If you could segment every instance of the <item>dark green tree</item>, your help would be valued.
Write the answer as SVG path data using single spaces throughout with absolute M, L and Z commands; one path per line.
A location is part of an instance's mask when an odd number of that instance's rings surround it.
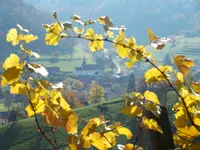
M 136 87 L 135 82 L 135 77 L 134 73 L 131 73 L 129 80 L 127 89 L 127 93 L 135 90 L 135 85 Z

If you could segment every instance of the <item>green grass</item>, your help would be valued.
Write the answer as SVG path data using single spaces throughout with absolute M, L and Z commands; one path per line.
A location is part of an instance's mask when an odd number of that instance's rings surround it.
M 4 105 L 2 101 L 0 101 L 0 112 L 7 111 L 9 110 L 4 106 Z
M 0 125 L 0 149 L 3 150 L 22 150 L 20 149 L 27 150 L 47 150 L 52 148 L 37 130 L 37 127 L 34 118 L 31 118 L 27 119 L 21 120 L 13 126 L 10 122 L 8 125 Z M 75 110 L 75 111 L 79 117 L 84 118 L 89 118 L 101 116 L 100 111 L 97 107 L 99 105 L 104 105 L 108 107 L 109 109 L 109 115 L 105 115 L 107 121 L 108 120 L 115 121 L 119 121 L 125 126 L 131 129 L 132 129 L 134 136 L 136 131 L 135 125 L 131 120 L 130 118 L 120 113 L 120 111 L 124 106 L 124 101 L 121 97 L 117 99 L 103 102 L 99 104 L 95 104 L 88 106 L 76 109 Z M 56 133 L 56 138 L 59 146 L 65 144 L 67 135 L 66 132 L 61 129 L 57 129 L 55 135 Z M 170 98 L 170 105 L 175 103 L 177 98 L 176 97 L 174 92 L 169 92 L 168 97 L 169 100 Z M 52 139 L 52 135 L 47 126 L 42 123 L 41 123 L 43 128 L 44 128 L 45 133 Z M 120 144 L 122 144 L 127 141 L 125 137 L 121 137 L 119 140 Z M 82 125 L 80 121 L 79 124 L 79 128 L 83 128 L 83 123 Z M 41 118 L 38 119 L 42 122 Z
M 56 63 L 52 63 L 48 61 L 37 61 L 37 63 L 42 64 L 46 67 L 51 67 L 56 66 L 54 67 L 59 67 L 61 71 L 73 71 L 75 67 L 79 67 L 81 65 L 82 61 L 82 58 L 81 60 L 67 61 L 60 61 Z M 94 62 L 90 59 L 88 60 L 86 60 L 88 64 L 93 64 Z
M 62 55 L 57 59 L 61 61 L 59 61 L 56 63 L 51 63 L 49 60 L 54 57 L 50 56 L 52 55 L 41 55 L 40 59 L 34 60 L 33 61 L 33 62 L 36 61 L 36 63 L 42 64 L 47 67 L 51 67 L 56 66 L 54 67 L 59 67 L 61 71 L 73 71 L 75 67 L 79 67 L 80 66 L 82 62 L 84 57 L 85 57 L 88 64 L 93 64 L 95 63 L 92 59 L 90 55 L 82 50 L 76 50 L 75 53 L 74 53 L 72 59 L 71 57 L 70 55 Z M 62 59 L 66 59 L 66 61 L 64 60 Z M 71 62 L 71 58 L 72 60 Z

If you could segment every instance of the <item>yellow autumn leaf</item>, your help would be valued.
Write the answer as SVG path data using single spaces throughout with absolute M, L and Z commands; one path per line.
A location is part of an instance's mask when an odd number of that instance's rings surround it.
M 132 68 L 134 64 L 134 62 L 130 61 L 132 62 L 125 62 L 125 66 L 130 69 L 132 69 Z
M 175 118 L 174 123 L 177 128 L 184 127 L 186 123 L 187 119 L 187 117 L 185 113 L 187 113 L 182 109 L 181 109 L 175 113 L 175 116 L 176 120 Z
M 95 42 L 94 40 L 95 46 L 95 48 L 98 50 L 103 50 L 104 46 L 103 36 L 100 34 L 96 34 L 94 38 Z
M 79 29 L 78 27 L 74 27 L 74 32 L 78 34 L 82 34 L 84 32 L 84 28 L 83 27 Z
M 18 56 L 15 54 L 10 54 L 10 55 L 4 62 L 2 66 L 5 70 L 9 68 L 15 67 L 19 65 L 19 60 L 20 60 Z
M 198 137 L 200 134 L 198 130 L 193 126 L 185 126 L 181 128 L 177 128 L 176 134 L 177 134 L 182 137 L 188 139 L 190 139 Z
M 125 114 L 131 117 L 140 116 L 142 115 L 142 109 L 136 105 L 133 106 L 129 105 L 130 106 L 125 106 L 121 111 L 121 113 Z
M 109 29 L 105 35 L 106 37 L 110 38 L 114 38 L 114 33 L 110 30 Z
M 109 30 L 109 27 L 113 27 L 113 23 L 111 19 L 107 16 L 100 16 L 99 18 L 98 16 L 98 21 L 99 23 L 104 25 L 104 29 L 105 31 Z
M 132 48 L 133 49 L 137 46 L 136 43 L 136 39 L 134 37 L 130 37 L 126 43 L 126 46 Z
M 22 69 L 23 68 L 17 67 L 11 67 L 13 68 L 8 68 L 1 76 L 2 79 L 1 82 L 2 87 L 6 86 L 8 84 L 13 84 L 13 83 L 18 81 L 20 78 L 21 73 Z
M 126 51 L 128 54 L 127 56 L 129 60 L 131 60 L 130 62 L 126 62 L 125 65 L 127 67 L 130 69 L 133 67 L 134 63 L 138 62 L 139 61 L 143 58 L 144 53 L 146 52 L 146 48 L 143 46 L 139 46 L 133 45 L 135 44 L 130 44 L 130 46 L 132 45 L 132 49 L 125 48 L 128 50 Z
M 133 150 L 134 145 L 129 143 L 130 144 L 126 144 L 124 150 Z
M 176 75 L 176 76 L 179 82 L 180 81 L 182 83 L 184 83 L 184 77 L 182 73 L 178 72 Z
M 122 126 L 117 126 L 119 127 L 116 127 L 117 134 L 122 135 L 124 135 L 128 138 L 126 139 L 130 139 L 133 135 L 131 131 L 127 128 Z
M 60 36 L 60 35 L 52 33 L 47 33 L 45 37 L 45 41 L 47 45 L 51 45 L 55 46 L 59 44 L 58 43 L 61 37 Z
M 196 93 L 200 94 L 200 83 L 198 82 L 192 82 L 191 86 Z
M 90 148 L 91 146 L 91 138 L 90 140 L 89 136 L 83 135 L 81 137 L 80 143 L 81 147 L 85 148 L 86 149 Z
M 87 135 L 94 132 L 96 128 L 97 127 L 101 124 L 101 120 L 98 118 L 92 118 L 94 119 L 90 119 L 90 120 L 84 128 L 82 129 L 81 134 L 83 135 Z
M 25 95 L 27 91 L 27 89 L 25 83 L 21 82 L 17 82 L 12 84 L 10 89 L 10 93 L 15 94 L 21 94 Z
M 110 132 L 103 133 L 103 137 L 102 137 L 107 148 L 112 148 L 114 144 L 115 146 L 116 143 L 116 137 L 118 137 L 118 133 L 117 135 L 115 132 L 109 131 Z
M 43 114 L 44 119 L 47 124 L 54 127 L 60 127 L 64 129 L 66 129 L 64 130 L 71 134 L 76 134 L 77 132 L 77 119 L 78 119 L 75 113 L 71 110 L 68 111 L 64 109 L 59 108 L 61 109 L 58 111 L 54 109 L 53 110 L 46 108 Z
M 151 29 L 147 29 L 149 38 L 150 40 L 150 42 L 154 42 L 158 40 L 158 38 L 153 32 Z
M 74 14 L 73 15 L 71 18 L 72 21 L 79 20 L 81 20 L 81 16 Z
M 146 109 L 147 110 L 154 114 L 155 116 L 159 118 L 159 117 L 161 113 L 160 107 L 156 105 L 156 104 L 149 101 L 145 102 L 143 105 Z
M 69 134 L 73 134 L 77 133 L 78 127 L 77 129 L 77 124 L 78 118 L 74 113 L 70 113 L 72 114 L 68 117 L 67 123 L 65 125 L 65 129 Z
M 149 119 L 145 117 L 142 118 L 142 123 L 144 127 L 148 129 L 157 131 L 161 133 L 163 133 L 160 127 L 154 119 Z
M 103 138 L 102 137 L 100 133 L 96 132 L 95 132 L 91 134 L 90 133 L 90 138 L 92 142 L 92 145 L 100 150 L 107 150 L 108 149 L 105 143 Z
M 125 47 L 120 45 L 117 47 L 117 52 L 119 56 L 123 59 L 126 57 L 128 57 L 128 55 L 130 51 L 131 50 L 127 48 L 123 48 Z
M 99 18 L 98 16 L 98 21 L 100 24 L 107 25 L 111 27 L 113 24 L 111 20 L 108 16 L 100 16 Z
M 146 71 L 144 75 L 145 79 L 146 82 L 149 83 L 160 81 L 165 80 L 165 77 L 162 75 L 164 74 L 168 79 L 170 79 L 170 75 L 169 77 L 168 72 L 172 72 L 173 68 L 170 66 L 161 66 L 157 67 L 161 70 L 159 72 L 159 70 L 155 68 L 150 69 Z M 163 74 L 162 73 L 160 72 L 163 72 Z
M 195 124 L 198 126 L 200 126 L 200 118 L 195 117 L 193 121 L 194 121 L 194 125 Z
M 120 30 L 118 35 L 117 35 L 113 41 L 114 43 L 114 48 L 116 48 L 121 45 L 121 46 L 125 44 L 125 40 L 126 36 L 124 32 L 125 31 Z
M 187 95 L 184 99 L 184 101 L 187 107 L 192 107 L 196 105 L 197 101 L 196 100 L 196 96 L 194 94 L 191 94 Z
M 91 52 L 95 52 L 96 50 L 96 46 L 95 42 L 91 42 L 93 41 L 89 42 L 89 47 L 91 51 Z
M 61 38 L 61 33 L 63 30 L 63 29 L 57 21 L 56 23 L 54 23 L 49 26 L 48 25 L 46 29 L 47 33 L 45 36 L 45 41 L 47 45 L 51 45 L 55 46 L 59 44 L 58 43 Z
M 91 40 L 94 39 L 95 34 L 93 29 L 91 28 L 89 28 L 84 35 L 85 37 Z
M 26 35 L 22 35 L 21 39 L 19 40 L 23 40 L 25 43 L 29 43 L 33 41 L 38 39 L 38 37 L 33 35 L 34 34 L 28 34 Z
M 153 92 L 146 90 L 148 91 L 145 91 L 144 95 L 145 99 L 151 101 L 156 104 L 160 104 L 159 100 L 156 94 Z
M 183 55 L 178 55 L 175 57 L 173 57 L 174 62 L 180 71 L 183 73 L 184 77 L 187 76 L 190 70 L 190 68 L 194 66 L 194 62 L 190 59 L 185 58 L 185 56 Z
M 34 115 L 35 114 L 39 114 L 44 112 L 45 108 L 44 102 L 42 100 L 38 100 L 38 103 L 37 104 L 33 104 L 33 108 L 31 104 L 29 104 L 26 108 L 27 114 L 28 112 L 28 117 L 30 117 Z
M 19 44 L 18 32 L 17 31 L 15 28 L 11 28 L 13 29 L 10 29 L 6 36 L 6 40 L 7 42 L 11 42 L 13 46 L 15 46 Z
M 78 150 L 78 140 L 79 140 L 77 136 L 75 135 L 70 135 L 67 139 L 67 143 L 69 144 L 70 150 Z

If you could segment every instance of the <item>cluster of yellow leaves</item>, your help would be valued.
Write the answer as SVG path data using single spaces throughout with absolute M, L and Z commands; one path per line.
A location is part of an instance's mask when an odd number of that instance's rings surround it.
M 12 43 L 13 46 L 15 46 L 19 44 L 21 42 L 29 43 L 33 41 L 38 39 L 38 37 L 33 35 L 34 34 L 22 34 L 23 29 L 21 28 L 20 32 L 18 33 L 17 29 L 15 28 L 13 28 L 9 30 L 7 35 L 6 37 L 6 41 Z
M 121 112 L 131 117 L 136 117 L 134 116 L 142 117 L 142 120 L 143 126 L 151 130 L 155 130 L 161 132 L 162 134 L 161 128 L 160 128 L 155 120 L 146 118 L 145 115 L 143 118 L 142 111 L 143 109 L 141 108 L 145 108 L 147 110 L 152 112 L 155 116 L 159 117 L 160 111 L 160 107 L 158 106 L 160 103 L 156 94 L 153 92 L 146 90 L 148 91 L 145 91 L 144 95 L 141 94 L 137 92 L 134 92 L 130 94 L 126 95 L 126 104 L 124 108 L 123 108 Z
M 29 93 L 29 97 L 30 103 L 26 108 L 29 117 L 33 116 L 35 114 L 42 114 L 46 123 L 51 126 L 64 128 L 68 133 L 73 134 L 77 133 L 77 122 L 78 118 L 74 112 L 72 110 L 61 94 L 58 90 L 49 88 L 51 85 L 50 83 L 43 81 L 39 82 L 34 80 L 37 84 L 37 88 L 32 88 L 28 89 Z
M 191 150 L 198 147 L 199 149 L 199 146 L 194 144 L 191 144 L 196 137 L 200 136 L 200 134 L 198 130 L 193 126 L 183 126 L 185 127 L 177 128 L 176 134 L 175 132 L 174 136 L 174 140 L 175 144 L 180 145 L 182 145 L 183 148 L 191 149 Z M 185 140 L 182 140 L 183 139 Z
M 16 28 L 14 28 L 10 29 L 7 34 L 6 36 L 6 40 L 7 42 L 11 42 L 13 46 L 15 46 L 19 44 L 20 44 L 20 46 L 21 50 L 28 54 L 28 55 L 35 56 L 37 58 L 41 57 L 39 56 L 40 55 L 36 53 L 26 48 L 25 49 L 24 43 L 29 43 L 33 41 L 38 39 L 38 37 L 33 35 L 34 34 L 24 34 L 24 32 L 28 32 L 28 30 L 27 29 L 23 29 L 23 27 L 18 24 L 17 27 L 18 27 L 20 31 L 19 34 Z
M 132 136 L 132 134 L 130 130 L 129 129 L 122 126 L 118 123 L 116 123 L 112 125 L 106 126 L 107 121 L 104 120 L 104 117 L 100 116 L 102 117 L 90 119 L 86 126 L 81 130 L 80 136 L 73 135 L 68 138 L 69 147 L 73 150 L 83 148 L 87 149 L 93 146 L 101 150 L 106 150 L 116 145 L 116 141 L 118 136 L 121 135 L 125 135 L 129 140 Z M 101 132 L 97 132 L 99 131 L 96 129 L 100 129 Z
M 90 50 L 93 52 L 95 52 L 97 50 L 102 50 L 104 47 L 104 43 L 103 36 L 100 34 L 95 34 L 93 29 L 91 28 L 89 28 L 84 35 L 84 37 L 88 39 L 89 41 L 90 39 L 89 46 Z
M 118 35 L 117 35 L 113 41 L 114 42 L 114 46 L 116 49 L 117 53 L 122 59 L 127 58 L 131 61 L 125 63 L 126 66 L 131 69 L 135 62 L 136 62 L 140 61 L 143 57 L 144 55 L 148 55 L 150 54 L 146 54 L 146 50 L 145 46 L 140 45 L 136 45 L 136 41 L 134 37 L 130 37 L 130 39 L 126 39 L 126 34 L 125 36 L 124 30 L 120 30 Z
M 198 126 L 200 126 L 200 120 L 199 118 L 200 114 L 198 110 L 200 102 L 200 96 L 189 92 L 187 89 L 183 89 L 182 91 L 181 89 L 180 95 L 184 98 L 183 100 L 189 112 L 191 117 L 193 118 L 193 122 Z M 175 117 L 175 121 L 174 122 L 177 128 L 180 127 L 184 127 L 188 122 L 189 121 L 188 118 L 186 111 L 186 109 L 183 104 L 181 98 L 179 98 L 180 102 L 175 104 L 173 108 L 174 113 Z
M 54 23 L 53 23 L 49 25 L 47 24 L 43 25 L 46 30 L 45 41 L 47 45 L 51 45 L 55 46 L 58 45 L 60 39 L 64 37 L 67 37 L 67 35 L 64 31 L 63 33 L 64 28 L 60 22 L 56 22 Z

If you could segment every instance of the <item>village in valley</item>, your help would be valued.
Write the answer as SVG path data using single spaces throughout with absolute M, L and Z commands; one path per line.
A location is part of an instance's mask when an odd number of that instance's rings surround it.
M 43 64 L 45 61 L 43 60 L 42 65 L 44 65 L 49 74 L 47 78 L 53 84 L 57 84 L 62 83 L 63 87 L 62 92 L 64 99 L 70 104 L 72 108 L 76 108 L 83 107 L 88 105 L 116 99 L 123 97 L 127 90 L 130 75 L 133 71 L 129 70 L 123 70 L 123 62 L 116 62 L 108 57 L 103 57 L 100 52 L 96 53 L 92 56 L 93 62 L 88 58 L 88 53 L 83 53 L 87 56 L 82 56 L 83 59 L 79 58 L 80 63 L 70 70 L 61 70 L 65 67 L 70 67 L 68 65 L 69 59 L 62 60 L 62 56 L 60 60 L 59 59 L 61 55 L 60 52 L 53 52 L 49 59 L 45 59 L 50 62 L 51 66 Z M 8 87 L 1 89 L 1 101 L 2 110 L 0 107 L 0 120 L 1 124 L 5 124 L 11 121 L 26 117 L 25 109 L 28 103 L 25 97 L 21 95 L 10 94 Z M 139 71 L 142 76 L 142 70 L 138 63 L 134 67 L 134 71 L 138 75 Z M 65 62 L 65 65 L 61 67 L 54 65 L 60 62 Z M 77 58 L 72 58 L 70 61 L 77 61 Z M 27 61 L 38 61 L 27 58 Z M 34 77 L 39 78 L 38 76 L 33 74 Z M 53 59 L 56 62 L 52 62 Z M 11 112 L 16 112 L 12 114 Z
M 93 104 L 100 103 L 116 99 L 122 99 L 127 92 L 138 89 L 145 84 L 143 76 L 146 69 L 151 68 L 146 62 L 135 63 L 132 69 L 125 68 L 125 61 L 117 56 L 115 52 L 112 52 L 112 50 L 106 49 L 102 51 L 98 51 L 92 54 L 89 51 L 89 49 L 85 50 L 80 44 L 77 44 L 79 48 L 75 47 L 75 54 L 64 53 L 57 50 L 53 51 L 51 55 L 42 54 L 40 59 L 35 59 L 28 57 L 26 61 L 36 62 L 44 66 L 48 72 L 48 76 L 45 78 L 53 84 L 57 85 L 62 83 L 62 93 L 63 98 L 69 103 L 72 108 L 78 108 Z M 5 124 L 12 121 L 16 121 L 19 119 L 28 118 L 25 110 L 28 103 L 27 99 L 21 95 L 17 95 L 10 93 L 8 86 L 4 88 L 0 88 L 0 123 Z M 163 53 L 159 53 L 158 62 L 161 64 L 169 65 L 173 63 L 170 53 L 166 52 L 161 52 Z M 167 49 L 176 49 L 180 44 L 184 44 L 176 41 L 176 39 L 170 38 L 173 39 L 166 48 Z M 193 77 L 199 78 L 199 71 L 193 71 Z M 33 77 L 40 78 L 37 74 L 33 74 Z M 194 66 L 193 70 L 197 70 L 198 66 Z M 180 53 L 177 49 L 175 53 Z M 194 60 L 199 64 L 197 59 Z M 149 50 L 153 50 L 150 47 Z

